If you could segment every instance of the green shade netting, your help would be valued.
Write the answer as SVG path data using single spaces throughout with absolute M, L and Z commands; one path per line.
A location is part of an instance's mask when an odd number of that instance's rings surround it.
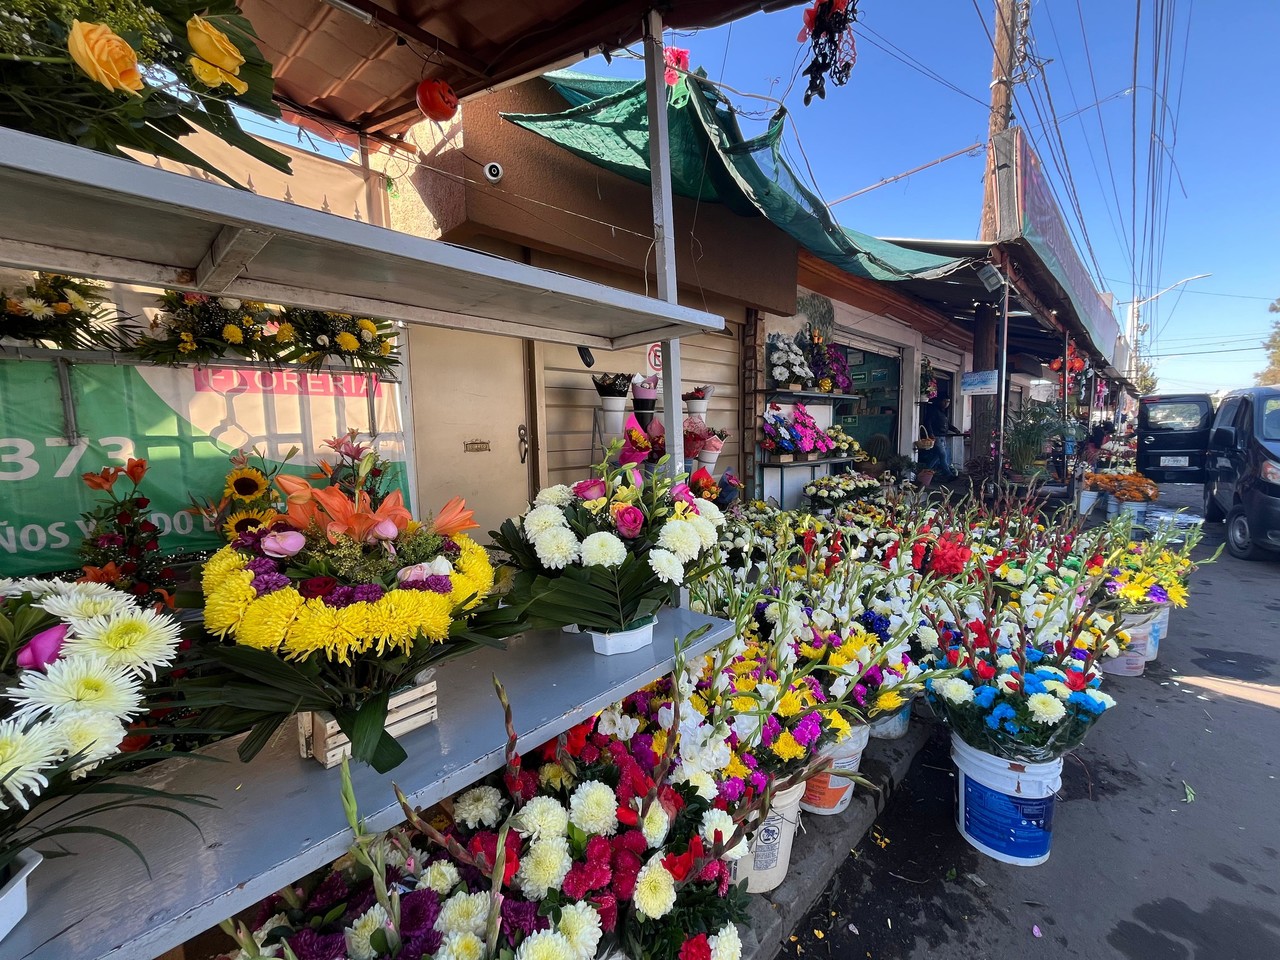
M 672 186 L 676 194 L 706 202 L 720 202 L 743 216 L 763 215 L 813 254 L 854 276 L 881 281 L 936 279 L 947 275 L 970 262 L 911 250 L 838 225 L 821 199 L 796 176 L 783 154 L 782 138 L 786 115 L 782 108 L 773 116 L 764 134 L 749 140 L 744 137 L 732 105 L 699 77 L 687 77 L 690 95 L 668 105 Z M 647 103 L 643 81 L 621 80 L 560 71 L 544 76 L 570 105 L 568 110 L 550 114 L 503 114 L 504 118 L 551 141 L 583 159 L 639 183 L 649 184 Z

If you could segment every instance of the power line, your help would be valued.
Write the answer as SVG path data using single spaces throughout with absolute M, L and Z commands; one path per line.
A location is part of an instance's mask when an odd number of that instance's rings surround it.
M 864 23 L 853 32 L 864 40 L 905 65 L 940 84 L 955 93 L 976 103 L 985 110 L 989 110 L 989 104 L 948 80 L 901 48 L 882 36 Z

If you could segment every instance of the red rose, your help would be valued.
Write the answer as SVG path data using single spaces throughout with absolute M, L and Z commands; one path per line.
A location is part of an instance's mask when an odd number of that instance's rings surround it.
M 143 533 L 151 533 L 157 531 L 158 527 L 153 523 L 145 520 L 139 524 L 139 530 Z
M 298 586 L 299 593 L 305 598 L 324 598 L 333 592 L 339 584 L 336 579 L 326 576 L 317 576 L 301 581 Z
M 150 499 L 143 497 L 137 497 L 134 502 L 137 509 L 144 510 L 148 508 L 150 503 Z
M 122 525 L 127 525 L 131 523 L 133 519 L 132 515 L 127 512 L 122 512 L 117 515 L 116 522 Z
M 711 950 L 706 933 L 702 933 L 685 941 L 679 952 L 679 960 L 711 960 Z

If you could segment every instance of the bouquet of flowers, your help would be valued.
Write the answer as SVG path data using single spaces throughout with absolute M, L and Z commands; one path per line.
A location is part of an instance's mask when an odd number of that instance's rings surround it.
M 823 429 L 819 427 L 803 403 L 797 403 L 794 408 L 792 418 L 792 427 L 797 439 L 797 447 L 802 452 L 813 452 L 823 455 L 830 453 L 834 446 L 834 442 Z
M 351 498 L 338 487 L 315 488 L 303 479 L 280 473 L 275 482 L 286 498 L 288 512 L 269 525 L 242 534 L 205 563 L 202 574 L 205 629 L 233 645 L 210 648 L 209 655 L 238 677 L 233 682 L 216 676 L 199 700 L 191 689 L 187 700 L 214 709 L 208 725 L 255 728 L 240 748 L 241 759 L 251 759 L 290 713 L 329 710 L 353 745 L 353 755 L 383 772 L 405 759 L 404 749 L 384 730 L 376 742 L 355 736 L 356 728 L 383 730 L 390 692 L 411 684 L 427 667 L 470 648 L 464 641 L 478 640 L 482 631 L 516 619 L 480 605 L 493 586 L 494 572 L 485 550 L 462 532 L 476 526 L 461 500 L 455 497 L 429 524 L 414 521 L 395 490 L 375 509 L 362 488 Z
M 632 376 L 621 373 L 603 373 L 592 375 L 592 380 L 598 395 L 602 397 L 626 397 L 631 390 Z
M 922 400 L 929 401 L 936 399 L 938 392 L 938 384 L 935 371 L 930 360 L 926 357 L 921 360 L 920 370 L 919 391 Z
M 393 327 L 389 321 L 287 306 L 281 310 L 275 320 L 273 359 L 280 362 L 301 364 L 317 370 L 328 359 L 338 359 L 356 369 L 387 371 L 399 365 L 399 359 L 395 352 Z
M 140 338 L 135 350 L 140 359 L 156 364 L 175 365 L 182 363 L 209 364 L 230 355 L 246 359 L 269 359 L 270 354 L 264 355 L 264 332 L 274 316 L 263 303 L 168 290 L 159 297 L 160 311 L 151 324 L 151 333 Z
M 137 802 L 152 805 L 166 797 L 161 791 L 137 785 L 116 791 L 103 782 L 124 765 L 173 755 L 165 750 L 120 753 L 128 732 L 126 725 L 145 712 L 146 684 L 173 661 L 179 644 L 180 625 L 170 616 L 140 607 L 137 597 L 104 584 L 32 579 L 16 581 L 0 577 L 0 877 L 31 845 L 63 835 L 97 832 L 137 851 L 132 842 L 113 832 L 84 823 L 97 812 Z M 32 809 L 52 799 L 103 793 L 104 797 L 69 814 L 60 805 L 55 816 Z
M 804 486 L 803 491 L 814 507 L 832 508 L 880 491 L 882 486 L 877 479 L 857 473 L 844 473 L 818 477 Z
M 29 342 L 34 345 L 48 344 L 61 349 L 92 349 L 123 350 L 127 344 L 117 325 L 126 318 L 105 301 L 101 287 L 95 283 L 54 274 L 36 273 L 32 283 L 21 290 L 0 291 L 0 337 Z
M 705 468 L 699 468 L 689 477 L 688 486 L 695 497 L 714 502 L 718 500 L 721 494 L 721 488 L 709 471 Z
M 835 457 L 844 458 L 867 459 L 857 440 L 848 435 L 840 424 L 834 424 L 825 431 L 828 438 L 832 444 L 831 452 Z
M 327 479 L 329 486 L 339 488 L 347 497 L 355 498 L 361 490 L 368 496 L 371 507 L 376 510 L 388 496 L 394 479 L 392 462 L 380 456 L 374 446 L 376 436 L 372 436 L 369 443 L 359 442 L 359 431 L 352 427 L 346 434 L 324 441 L 324 445 L 334 451 L 337 456 L 337 463 L 333 464 L 323 461 L 318 464 L 320 472 L 311 479 Z
M 684 451 L 686 458 L 691 459 L 696 458 L 703 450 L 711 438 L 716 437 L 716 433 L 709 427 L 701 416 L 691 415 L 685 418 L 683 423 L 684 439 Z M 720 449 L 724 441 L 720 440 Z
M 847 354 L 844 348 L 835 344 L 820 342 L 813 343 L 810 360 L 810 366 L 814 373 L 817 389 L 825 393 L 847 393 L 852 385 L 848 372 L 848 363 Z
M 609 463 L 618 453 L 617 442 L 610 447 L 606 461 L 594 467 L 594 475 L 571 486 L 555 485 L 539 492 L 531 509 L 521 517 L 509 519 L 492 535 L 496 545 L 508 555 L 517 572 L 505 601 L 538 624 L 563 626 L 572 623 L 601 633 L 629 630 L 646 623 L 662 607 L 674 601 L 678 589 L 699 575 L 708 550 L 716 543 L 723 516 L 711 501 L 696 497 L 687 485 L 658 474 L 646 478 L 628 462 L 613 468 Z
M 115 466 L 104 468 L 99 472 L 82 474 L 82 479 L 89 488 L 105 494 L 98 508 L 83 515 L 83 525 L 87 532 L 78 552 L 84 563 L 82 581 L 109 585 L 133 595 L 141 602 L 173 604 L 171 592 L 178 582 L 178 576 L 159 549 L 159 527 L 148 519 L 150 500 L 138 491 L 148 469 L 147 460 L 129 458 L 125 467 Z M 116 485 L 123 474 L 131 484 L 130 490 L 122 496 L 116 492 Z
M 0 125 L 130 159 L 125 149 L 160 156 L 199 167 L 235 185 L 231 179 L 181 144 L 181 138 L 198 129 L 215 132 L 221 139 L 279 170 L 289 171 L 289 158 L 242 131 L 233 106 L 276 118 L 281 114 L 272 97 L 271 65 L 262 58 L 252 27 L 229 0 L 8 0 L 0 27 Z
M 229 458 L 232 468 L 226 476 L 221 497 L 216 503 L 210 498 L 193 498 L 193 511 L 220 530 L 228 542 L 259 527 L 269 527 L 287 509 L 283 497 L 273 485 L 273 480 L 287 462 L 297 454 L 299 448 L 293 447 L 286 453 L 283 463 L 270 465 L 256 447 L 249 455 L 239 449 Z
M 633 410 L 641 426 L 647 428 L 653 417 L 656 406 L 657 393 L 660 376 L 656 374 L 646 376 L 636 373 L 631 380 Z
M 689 391 L 682 393 L 682 400 L 688 402 L 688 401 L 709 400 L 715 391 L 714 385 L 700 385 Z
M 1181 530 L 1172 520 L 1155 525 L 1143 542 L 1128 541 L 1128 524 L 1119 521 L 1110 528 L 1110 551 L 1101 550 L 1086 560 L 1086 572 L 1103 577 L 1103 590 L 1094 598 L 1104 606 L 1113 607 L 1125 612 L 1138 612 L 1167 604 L 1181 608 L 1187 605 L 1190 575 L 1203 563 L 1214 562 L 1222 547 L 1211 557 L 1202 561 L 1192 561 L 1191 554 L 1203 538 L 1203 527 L 1197 523 Z
M 777 386 L 783 387 L 794 384 L 804 385 L 813 382 L 814 373 L 797 338 L 789 337 L 781 333 L 772 333 L 767 340 L 768 357 L 767 361 L 771 378 Z
M 794 428 L 792 421 L 783 414 L 778 404 L 770 404 L 763 418 L 761 448 L 768 453 L 791 454 L 799 450 L 799 437 Z

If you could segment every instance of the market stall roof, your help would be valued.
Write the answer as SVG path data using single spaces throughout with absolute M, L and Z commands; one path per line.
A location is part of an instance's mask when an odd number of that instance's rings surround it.
M 877 281 L 902 281 L 914 278 L 940 279 L 961 270 L 970 263 L 966 257 L 940 256 L 903 247 L 845 228 L 833 219 L 826 204 L 803 183 L 783 157 L 781 145 L 785 112 L 776 113 L 765 133 L 749 140 L 740 128 L 735 110 L 705 79 L 688 75 L 689 95 L 668 104 L 673 192 L 708 202 L 721 202 L 742 215 L 764 216 L 814 254 L 854 276 Z M 553 114 L 505 114 L 504 118 L 603 168 L 648 185 L 649 181 L 647 108 L 644 82 L 559 71 L 545 76 L 571 107 Z
M 600 52 L 621 48 L 641 39 L 643 18 L 649 9 L 660 9 L 666 26 L 678 29 L 718 26 L 759 11 L 774 11 L 797 5 L 801 0 L 626 0 L 535 0 L 519 4 L 506 0 L 468 0 L 464 3 L 433 0 L 240 0 L 241 11 L 254 24 L 263 53 L 273 65 L 278 101 L 298 117 L 332 121 L 355 131 L 396 135 L 423 118 L 415 103 L 415 90 L 423 78 L 443 78 L 464 99 Z
M 540 340 L 614 349 L 723 328 L 722 317 L 437 241 L 420 238 L 10 130 L 0 131 L 0 264 L 133 283 Z

